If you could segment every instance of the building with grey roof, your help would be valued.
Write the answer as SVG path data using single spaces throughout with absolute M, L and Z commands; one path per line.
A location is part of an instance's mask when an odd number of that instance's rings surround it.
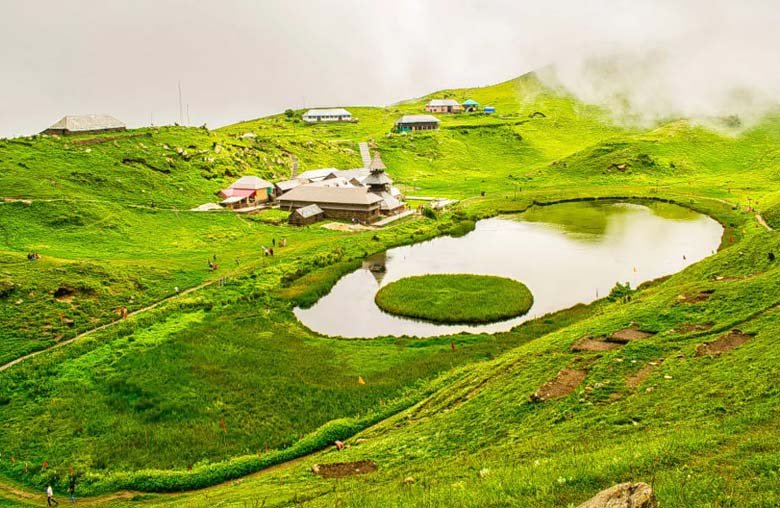
M 362 222 L 372 222 L 379 218 L 381 198 L 364 187 L 330 187 L 303 185 L 289 191 L 279 198 L 280 209 L 292 211 L 314 204 L 318 205 L 323 211 L 325 217 L 337 219 L 358 220 Z
M 396 130 L 399 132 L 417 131 L 426 130 L 436 130 L 439 126 L 439 119 L 431 115 L 403 115 L 396 123 Z
M 464 109 L 462 105 L 453 99 L 432 99 L 426 104 L 425 111 L 432 113 L 453 113 L 462 112 Z
M 126 124 L 109 115 L 101 114 L 93 114 L 89 115 L 71 115 L 65 116 L 57 122 L 42 132 L 42 134 L 57 135 L 68 135 L 97 133 L 114 132 L 127 130 Z
M 352 117 L 351 113 L 345 109 L 341 108 L 332 108 L 328 109 L 311 109 L 301 116 L 305 122 L 330 122 L 351 121 Z
M 289 221 L 290 224 L 300 226 L 313 224 L 325 217 L 324 212 L 316 203 L 296 209 L 290 214 Z

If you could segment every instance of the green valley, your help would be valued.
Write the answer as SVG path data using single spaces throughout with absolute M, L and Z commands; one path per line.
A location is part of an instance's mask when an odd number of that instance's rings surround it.
M 618 124 L 607 110 L 581 102 L 532 73 L 494 86 L 448 90 L 385 107 L 349 107 L 356 122 L 306 124 L 299 110 L 219 128 L 151 127 L 104 135 L 36 136 L 0 139 L 0 506 L 37 506 L 47 483 L 65 493 L 70 471 L 74 471 L 82 504 L 122 507 L 280 506 L 403 507 L 577 506 L 605 488 L 624 481 L 652 482 L 660 505 L 686 507 L 770 507 L 780 503 L 778 348 L 780 300 L 780 148 L 780 110 L 744 128 L 722 120 L 670 119 L 647 128 Z M 521 212 L 527 222 L 556 222 L 554 203 L 600 200 L 673 203 L 716 219 L 724 230 L 719 251 L 675 274 L 524 322 L 508 332 L 364 339 L 322 336 L 298 322 L 293 309 L 310 307 L 369 256 L 439 237 L 466 235 L 480 219 Z M 413 206 L 428 207 L 428 196 L 457 201 L 441 210 L 429 208 L 381 227 L 288 225 L 286 211 L 275 209 L 248 214 L 194 211 L 241 175 L 255 175 L 273 182 L 290 178 L 294 170 L 361 167 L 360 142 L 380 153 L 388 173 Z M 497 111 L 439 115 L 439 130 L 396 133 L 392 126 L 403 115 L 420 114 L 429 98 L 472 99 Z M 312 466 L 370 460 L 376 471 L 331 479 Z M 607 226 L 587 211 L 560 227 L 592 235 Z M 656 214 L 683 221 L 686 211 L 658 206 Z

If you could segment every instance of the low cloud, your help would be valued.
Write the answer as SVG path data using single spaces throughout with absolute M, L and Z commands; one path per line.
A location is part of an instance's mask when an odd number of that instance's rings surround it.
M 384 105 L 444 88 L 487 85 L 554 64 L 555 76 L 549 81 L 565 87 L 584 101 L 607 105 L 621 121 L 646 122 L 677 116 L 707 117 L 737 114 L 749 123 L 780 102 L 780 8 L 775 1 L 677 0 L 551 0 L 543 2 L 508 0 L 397 0 L 393 2 L 366 2 L 362 0 L 226 0 L 212 4 L 174 0 L 139 0 L 129 3 L 94 0 L 41 0 L 37 2 L 0 2 L 0 61 L 4 62 L 0 91 L 0 136 L 38 132 L 66 114 L 111 113 L 134 127 L 179 121 L 177 87 L 180 80 L 193 125 L 217 126 L 296 108 L 331 105 Z

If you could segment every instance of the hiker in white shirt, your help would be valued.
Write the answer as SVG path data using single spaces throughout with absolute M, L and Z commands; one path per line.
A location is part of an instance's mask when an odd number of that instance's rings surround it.
M 53 504 L 58 506 L 59 502 L 55 499 L 54 500 L 53 490 L 51 486 L 52 485 L 48 485 L 46 489 L 47 500 L 47 504 L 48 506 L 52 506 Z

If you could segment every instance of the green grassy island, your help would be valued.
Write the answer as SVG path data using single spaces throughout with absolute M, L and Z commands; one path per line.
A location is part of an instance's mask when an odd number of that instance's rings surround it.
M 460 324 L 481 324 L 507 319 L 525 314 L 533 304 L 533 297 L 530 291 L 524 284 L 511 279 L 494 276 L 463 274 L 436 274 L 404 278 L 381 288 L 375 297 L 376 304 L 383 310 L 391 314 L 439 323 Z

